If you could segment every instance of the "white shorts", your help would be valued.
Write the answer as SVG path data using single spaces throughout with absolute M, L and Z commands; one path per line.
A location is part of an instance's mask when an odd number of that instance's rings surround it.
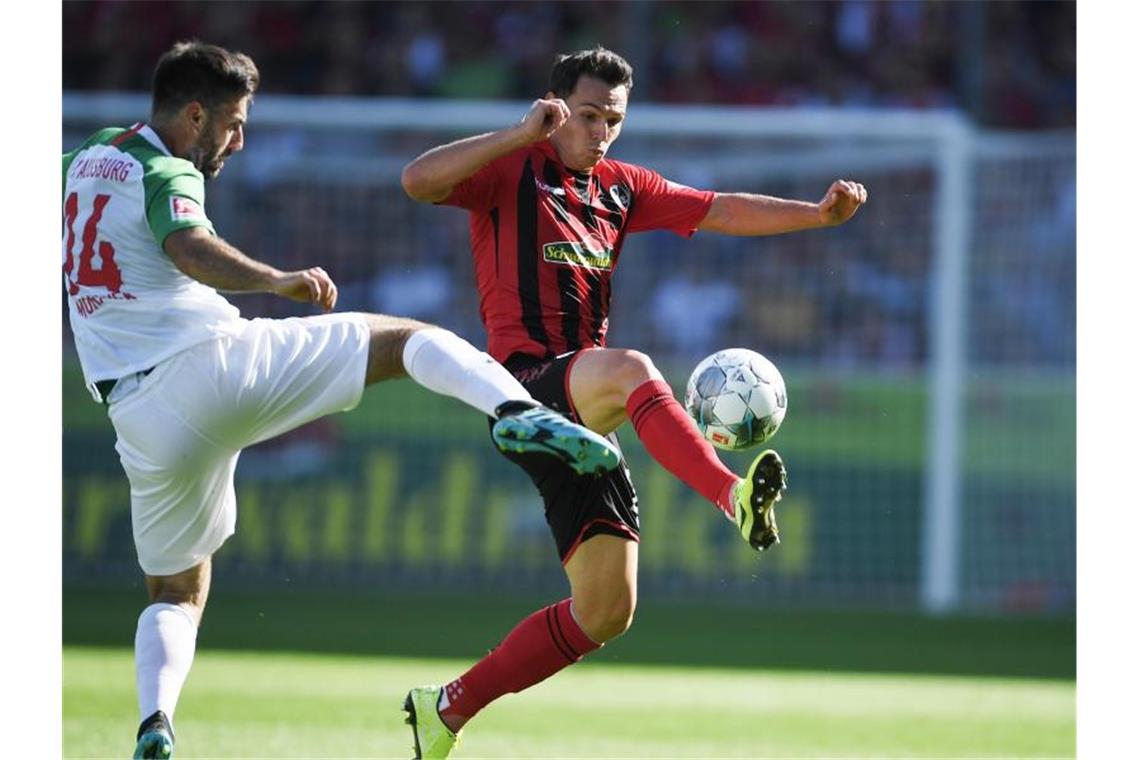
M 117 434 L 116 450 L 130 483 L 133 533 L 140 566 L 148 576 L 172 575 L 191 568 L 213 554 L 235 530 L 236 516 L 234 470 L 242 448 L 284 433 L 321 416 L 356 407 L 363 393 L 371 331 L 362 315 L 349 313 L 304 318 L 243 320 L 245 329 L 233 337 L 224 337 L 194 346 L 160 363 L 132 389 L 116 387 L 108 412 Z

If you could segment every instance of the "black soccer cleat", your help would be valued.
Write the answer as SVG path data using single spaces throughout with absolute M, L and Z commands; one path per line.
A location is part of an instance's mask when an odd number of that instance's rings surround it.
M 132 759 L 149 759 L 166 760 L 173 757 L 174 737 L 171 725 L 164 711 L 158 710 L 141 723 L 138 731 L 136 748 Z

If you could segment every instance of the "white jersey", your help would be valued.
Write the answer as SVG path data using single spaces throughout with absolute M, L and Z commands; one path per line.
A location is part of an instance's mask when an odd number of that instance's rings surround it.
M 162 244 L 170 233 L 197 225 L 215 232 L 204 210 L 204 178 L 191 162 L 173 156 L 150 127 L 138 123 L 130 129 L 112 128 L 97 132 L 79 148 L 63 156 L 63 266 L 69 301 L 70 321 L 87 386 L 96 400 L 101 400 L 95 382 L 114 379 L 154 367 L 159 362 L 198 343 L 241 331 L 240 311 L 215 290 L 183 274 L 163 251 Z

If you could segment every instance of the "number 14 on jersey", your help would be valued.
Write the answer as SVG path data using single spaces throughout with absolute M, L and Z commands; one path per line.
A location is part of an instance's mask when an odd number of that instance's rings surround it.
M 79 194 L 73 191 L 66 199 L 64 207 L 66 235 L 63 269 L 68 279 L 69 295 L 78 295 L 80 287 L 102 287 L 112 294 L 119 293 L 122 283 L 122 275 L 114 259 L 115 251 L 111 243 L 104 241 L 97 242 L 98 226 L 111 196 L 106 194 L 96 195 L 83 228 L 78 255 L 78 268 L 75 261 L 75 224 L 80 212 Z

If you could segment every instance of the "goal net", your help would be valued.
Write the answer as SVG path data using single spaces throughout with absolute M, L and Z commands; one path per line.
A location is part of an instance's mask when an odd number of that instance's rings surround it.
M 712 594 L 794 603 L 956 610 L 1073 612 L 1075 604 L 1075 141 L 1074 134 L 989 134 L 942 113 L 673 107 L 635 103 L 611 157 L 647 165 L 675 181 L 703 188 L 818 200 L 834 178 L 854 178 L 869 188 L 870 201 L 850 223 L 837 228 L 760 238 L 652 233 L 629 237 L 615 279 L 609 344 L 646 351 L 679 392 L 695 362 L 717 349 L 744 345 L 774 360 L 789 385 L 789 415 L 774 441 L 789 466 L 791 487 L 779 511 L 783 544 L 757 559 L 714 510 L 648 458 L 628 425 L 619 432 L 640 494 L 642 582 L 648 592 Z M 302 578 L 512 586 L 562 582 L 538 498 L 528 480 L 493 452 L 480 416 L 405 382 L 370 389 L 360 410 L 326 420 L 244 453 L 239 471 L 239 532 L 216 558 L 233 574 Z M 264 96 L 252 108 L 245 149 L 207 189 L 207 210 L 221 235 L 251 255 L 282 268 L 323 265 L 338 282 L 342 310 L 374 310 L 434 321 L 483 346 L 463 211 L 413 203 L 399 188 L 400 169 L 412 158 L 440 142 L 512 124 L 529 104 L 276 97 Z M 109 427 L 69 376 L 65 378 L 64 563 L 72 577 L 133 571 L 127 490 L 109 441 Z M 145 119 L 149 102 L 142 95 L 67 95 L 64 100 L 64 146 L 71 147 L 97 128 Z M 247 316 L 289 316 L 306 312 L 278 298 L 242 295 L 233 299 Z M 749 462 L 742 453 L 723 457 L 738 472 Z M 75 374 L 74 350 L 65 348 L 69 373 Z

